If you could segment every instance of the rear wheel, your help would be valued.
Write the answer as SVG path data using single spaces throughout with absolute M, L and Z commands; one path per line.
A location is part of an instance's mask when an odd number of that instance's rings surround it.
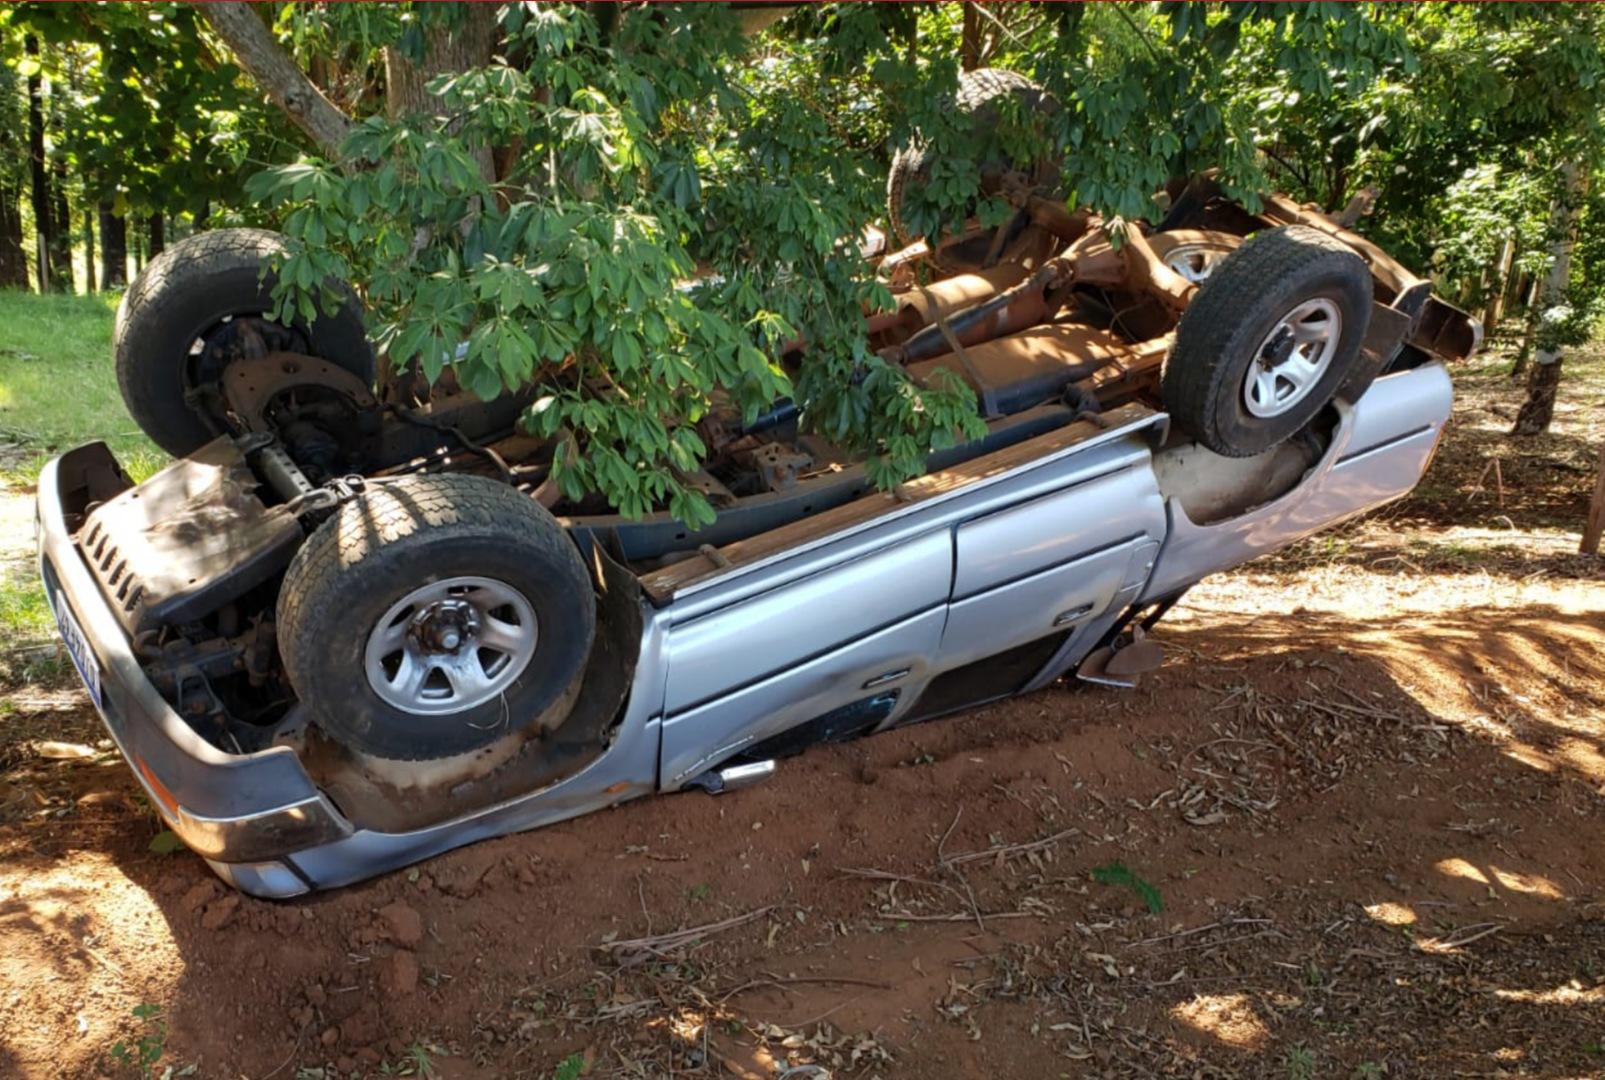
M 219 383 L 228 361 L 251 352 L 290 352 L 316 356 L 335 364 L 371 384 L 376 366 L 357 297 L 344 283 L 331 283 L 340 300 L 307 324 L 281 325 L 268 318 L 277 277 L 266 269 L 270 261 L 286 252 L 285 240 L 277 233 L 256 229 L 226 229 L 197 234 L 174 245 L 153 260 L 124 296 L 118 311 L 113 344 L 120 390 L 133 419 L 152 440 L 175 457 L 185 455 L 227 429 Z
M 278 604 L 278 634 L 287 675 L 314 721 L 333 739 L 360 753 L 395 760 L 439 759 L 478 750 L 513 732 L 556 725 L 585 667 L 595 629 L 594 599 L 589 575 L 578 551 L 555 519 L 531 498 L 495 481 L 471 476 L 418 475 L 376 484 L 325 522 L 301 548 L 286 575 Z
M 1329 402 L 1355 366 L 1369 323 L 1372 300 L 1371 275 L 1361 258 L 1337 239 L 1305 226 L 1288 226 L 1262 231 L 1219 260 L 1183 314 L 1162 373 L 1162 399 L 1173 420 L 1211 450 L 1228 457 L 1248 457 L 1274 447 L 1305 426 Z

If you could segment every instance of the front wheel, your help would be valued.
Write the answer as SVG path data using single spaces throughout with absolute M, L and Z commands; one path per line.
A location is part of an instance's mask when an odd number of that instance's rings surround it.
M 1208 449 L 1227 457 L 1249 457 L 1274 447 L 1304 427 L 1331 400 L 1355 367 L 1369 324 L 1372 302 L 1371 275 L 1361 258 L 1337 239 L 1303 225 L 1264 230 L 1221 258 L 1210 269 L 1178 324 L 1175 344 L 1162 372 L 1161 396 L 1173 420 Z
M 352 750 L 378 758 L 410 761 L 447 758 L 481 749 L 512 733 L 555 725 L 583 673 L 595 630 L 595 607 L 590 578 L 580 554 L 557 521 L 531 498 L 498 482 L 472 476 L 418 475 L 377 482 L 318 528 L 298 553 L 286 575 L 278 603 L 278 635 L 287 676 L 314 721 L 328 736 Z

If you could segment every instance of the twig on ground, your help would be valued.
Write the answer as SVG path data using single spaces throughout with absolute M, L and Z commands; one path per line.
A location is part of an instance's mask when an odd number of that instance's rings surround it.
M 963 809 L 962 804 L 958 809 L 953 820 L 938 842 L 937 846 L 938 864 L 946 861 L 943 855 L 943 849 L 946 842 L 956 828 L 962 815 Z
M 964 853 L 945 858 L 940 865 L 953 866 L 990 858 L 1005 858 L 1011 855 L 1044 849 L 1072 836 L 1080 835 L 1081 831 L 1077 828 L 1069 828 L 1042 840 L 995 847 L 973 852 Z
M 885 990 L 894 989 L 893 984 L 880 981 L 849 977 L 829 977 L 825 976 L 813 977 L 782 977 L 766 973 L 766 977 L 749 981 L 741 984 L 725 992 L 716 999 L 720 1004 L 732 997 L 748 990 L 764 987 L 784 988 L 791 985 L 808 984 L 839 985 L 853 985 Z
M 952 922 L 974 921 L 976 912 L 960 912 L 948 914 L 924 914 L 882 911 L 876 913 L 875 918 L 889 921 Z M 1046 915 L 1035 912 L 1016 912 L 983 913 L 982 918 L 989 919 L 1032 918 L 1044 918 Z
M 1462 928 L 1447 937 L 1439 939 L 1424 939 L 1417 942 L 1417 948 L 1424 952 L 1435 953 L 1449 952 L 1458 949 L 1496 933 L 1503 929 L 1502 923 L 1482 923 Z
M 1259 918 L 1244 918 L 1219 921 L 1165 935 L 1161 935 L 1132 942 L 1132 946 L 1150 945 L 1193 936 L 1213 930 L 1246 925 L 1272 925 L 1274 920 Z
M 637 888 L 640 905 L 645 921 L 648 936 L 650 937 L 652 933 L 652 919 L 644 897 L 644 885 L 641 877 L 638 873 L 636 877 Z
M 310 1026 L 310 1023 L 301 1027 L 297 1034 L 295 1043 L 289 1055 L 276 1067 L 270 1072 L 265 1074 L 260 1080 L 269 1080 L 290 1065 L 298 1053 L 305 1035 Z
M 600 943 L 597 948 L 612 955 L 623 966 L 629 966 L 653 956 L 661 956 L 674 950 L 686 947 L 714 934 L 735 928 L 760 918 L 774 909 L 772 904 L 720 921 L 653 936 Z

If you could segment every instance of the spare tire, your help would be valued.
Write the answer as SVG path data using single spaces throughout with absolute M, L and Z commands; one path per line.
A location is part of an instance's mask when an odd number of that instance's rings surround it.
M 1201 284 L 1210 277 L 1225 257 L 1242 245 L 1243 237 L 1231 233 L 1199 229 L 1178 229 L 1152 233 L 1146 237 L 1150 247 L 1163 263 L 1193 284 Z
M 1221 259 L 1184 312 L 1162 372 L 1161 395 L 1173 421 L 1209 449 L 1228 457 L 1248 457 L 1272 448 L 1304 427 L 1332 398 L 1354 367 L 1369 325 L 1373 292 L 1370 272 L 1363 260 L 1339 240 L 1310 227 L 1294 225 L 1261 231 Z
M 329 737 L 361 755 L 408 761 L 448 758 L 481 749 L 514 732 L 550 728 L 563 719 L 585 669 L 596 626 L 594 593 L 585 563 L 561 525 L 531 497 L 487 477 L 424 473 L 371 483 L 366 493 L 340 507 L 300 548 L 286 574 L 277 604 L 277 633 L 286 674 L 314 723 Z
M 1049 114 L 1058 110 L 1057 101 L 1029 78 L 1013 71 L 983 68 L 960 73 L 956 94 L 947 106 L 971 117 L 972 125 L 996 125 L 999 120 L 998 103 L 1006 97 L 1017 96 L 1026 110 Z M 929 181 L 931 159 L 929 148 L 917 136 L 895 152 L 888 177 L 887 212 L 892 234 L 902 246 L 910 245 L 921 237 L 907 222 L 902 210 L 910 190 Z M 990 195 L 998 191 L 1003 174 L 1011 170 L 1025 174 L 1031 184 L 1046 191 L 1057 184 L 1059 173 L 1056 161 L 1045 158 L 1034 162 L 1009 162 L 990 160 L 980 163 L 981 195 Z
M 360 302 L 345 282 L 330 282 L 340 303 L 319 310 L 314 321 L 284 326 L 269 319 L 276 276 L 265 267 L 288 250 L 284 236 L 267 230 L 239 228 L 198 233 L 172 246 L 152 260 L 121 300 L 114 328 L 114 351 L 120 392 L 133 419 L 154 442 L 174 456 L 183 456 L 227 429 L 217 387 L 227 361 L 237 352 L 239 334 L 247 325 L 270 351 L 298 352 L 332 362 L 371 384 L 375 370 L 374 352 L 366 334 Z

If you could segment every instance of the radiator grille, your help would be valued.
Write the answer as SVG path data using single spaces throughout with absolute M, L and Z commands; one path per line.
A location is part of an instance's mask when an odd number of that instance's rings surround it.
M 92 571 L 102 588 L 103 594 L 122 609 L 125 615 L 132 615 L 144 595 L 144 589 L 128 566 L 128 562 L 101 522 L 92 519 L 88 533 L 81 539 L 81 548 Z

